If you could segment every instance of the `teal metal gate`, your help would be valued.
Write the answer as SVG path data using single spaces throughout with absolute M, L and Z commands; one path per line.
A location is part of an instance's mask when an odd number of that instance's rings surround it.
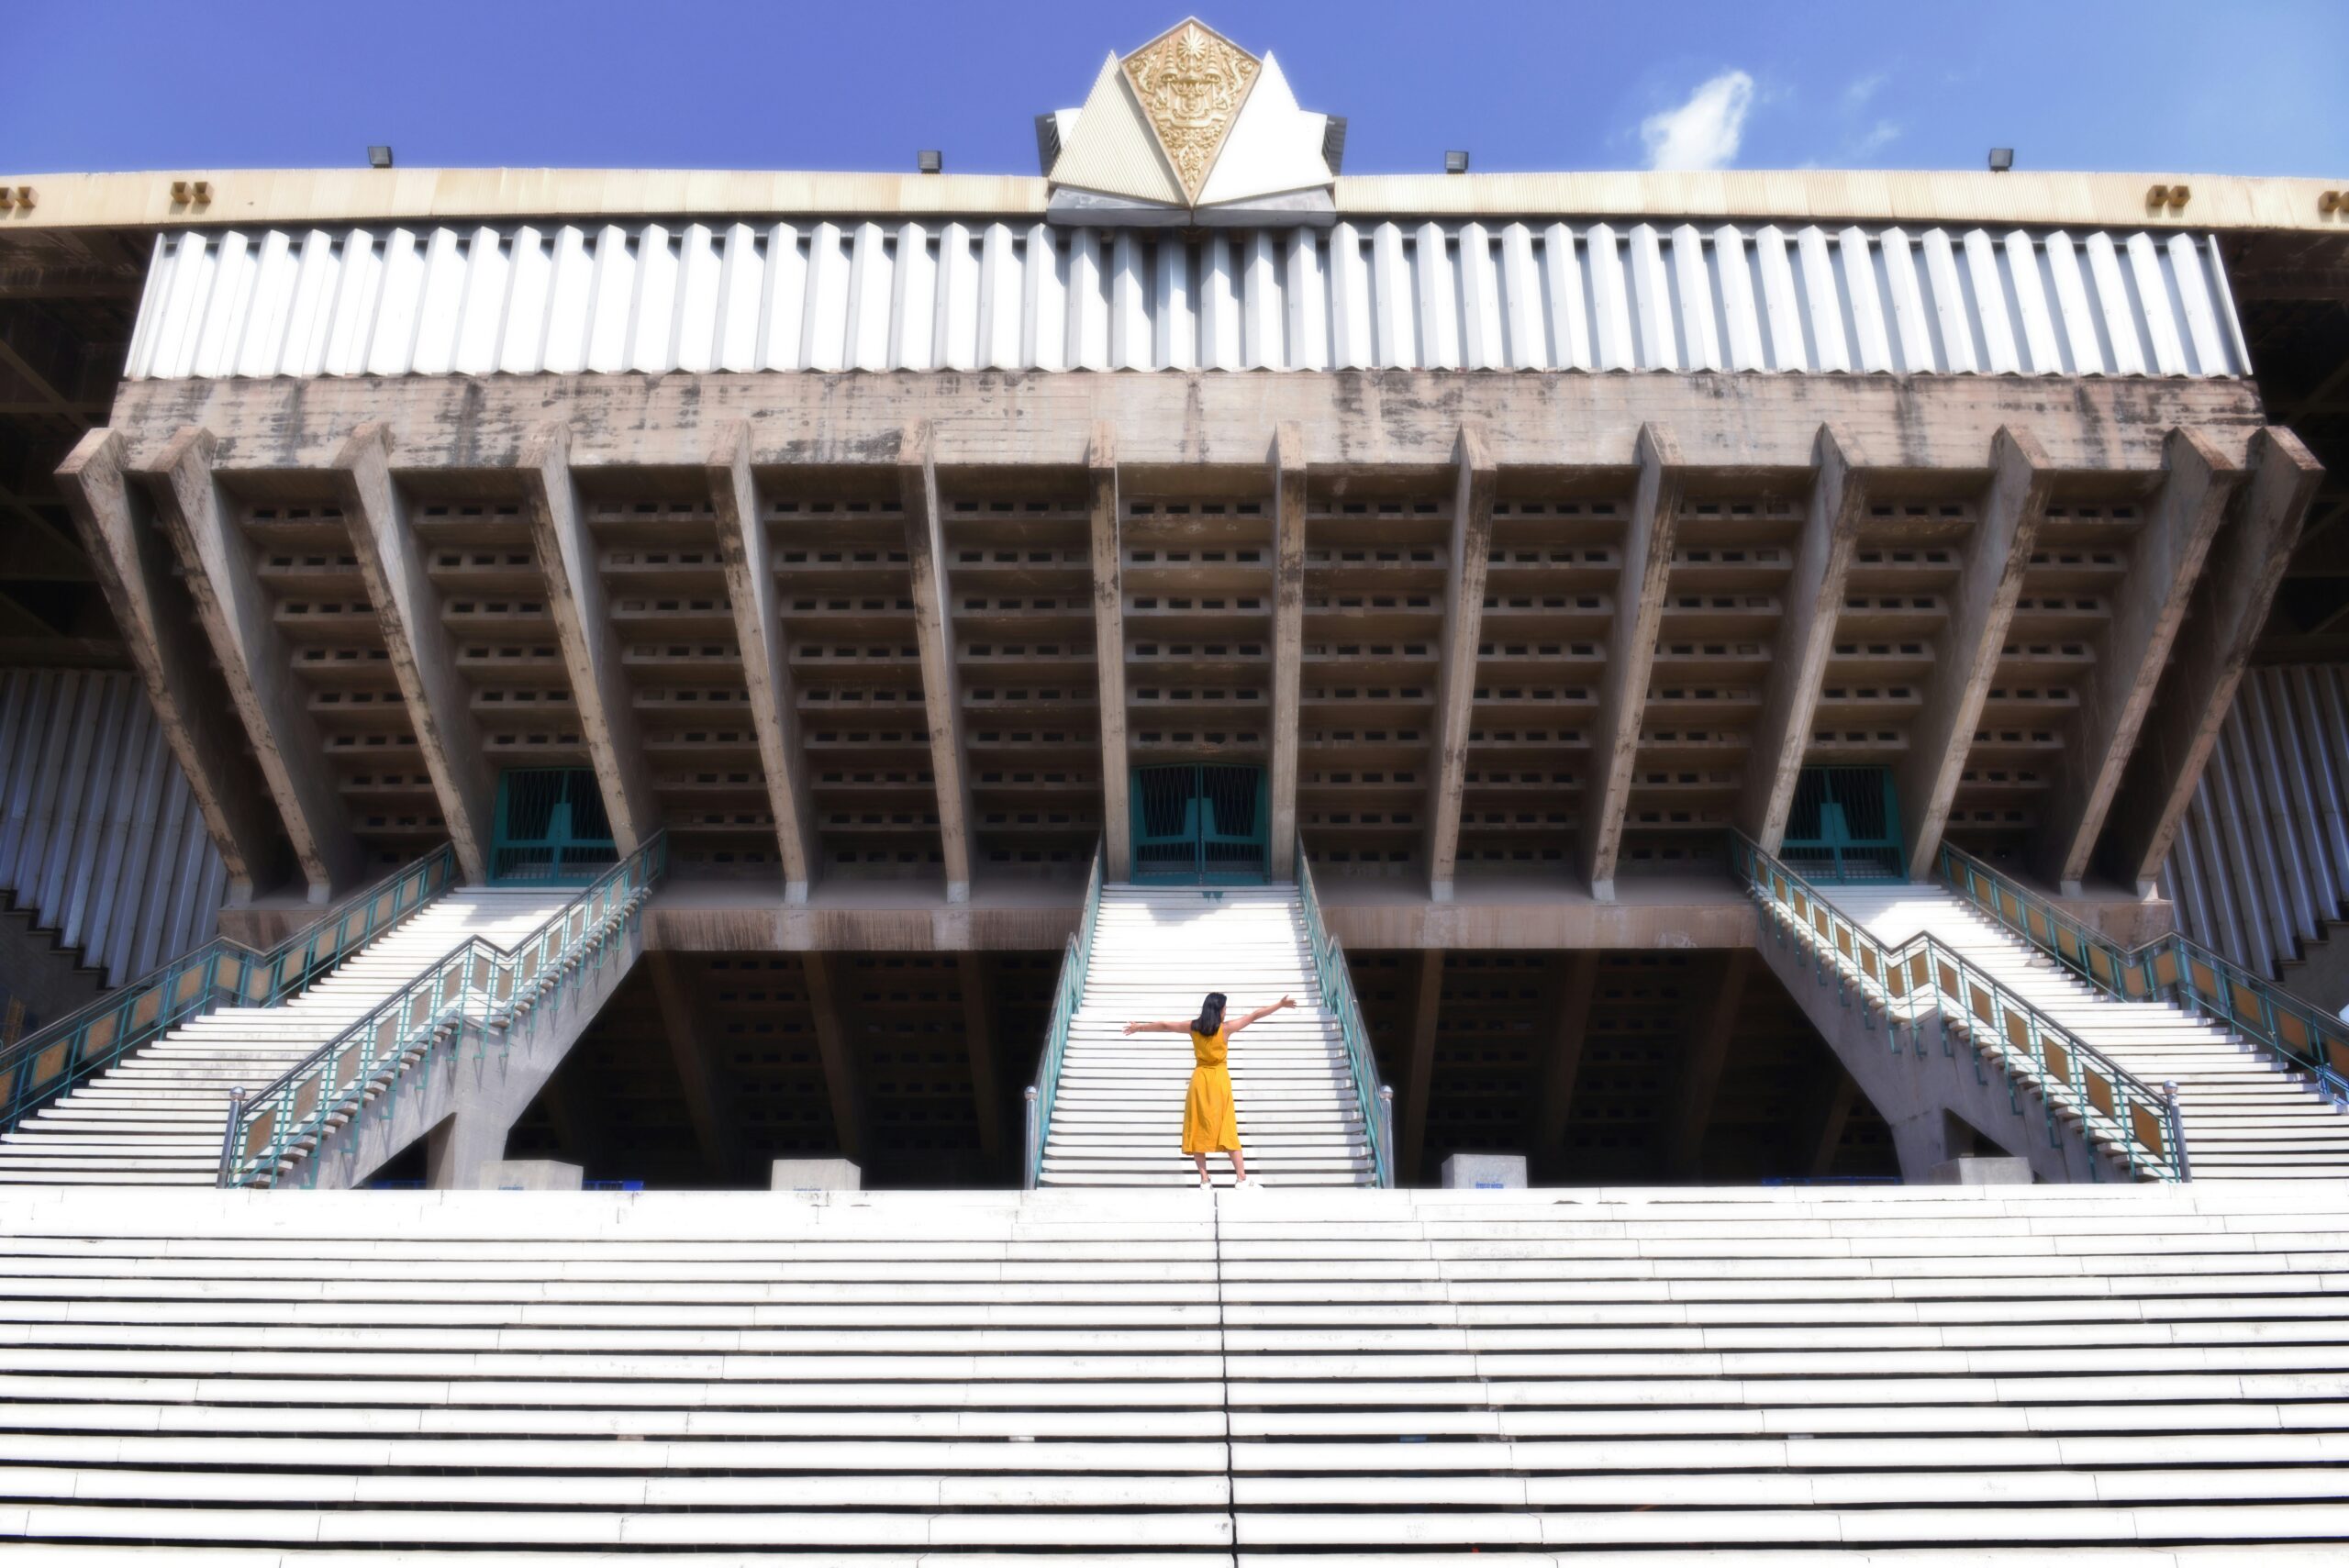
M 490 879 L 493 884 L 587 884 L 618 862 L 617 848 L 596 780 L 591 769 L 538 769 L 507 771 L 499 774 Z
M 1784 863 L 1811 882 L 1895 883 L 1906 880 L 1895 786 L 1889 768 L 1868 766 L 1820 766 L 1802 769 L 1780 857 Z
M 1135 768 L 1130 805 L 1133 832 L 1133 878 L 1136 883 L 1200 885 L 1256 884 L 1265 881 L 1268 832 L 1265 770 L 1259 766 L 1230 764 L 1174 764 Z

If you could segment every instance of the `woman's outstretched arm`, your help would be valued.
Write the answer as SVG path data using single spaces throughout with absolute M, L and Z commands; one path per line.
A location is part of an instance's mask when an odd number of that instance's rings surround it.
M 1188 1033 L 1190 1026 L 1188 1021 L 1164 1022 L 1136 1021 L 1128 1023 L 1122 1032 L 1127 1035 L 1142 1032 Z
M 1254 1009 L 1234 1020 L 1227 1025 L 1227 1034 L 1234 1034 L 1270 1015 L 1280 1010 L 1297 1006 L 1293 997 L 1285 995 L 1278 1001 Z

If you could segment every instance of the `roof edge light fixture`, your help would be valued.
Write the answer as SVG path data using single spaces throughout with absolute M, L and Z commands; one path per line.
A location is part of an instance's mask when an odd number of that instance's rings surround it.
M 394 165 L 394 155 L 392 147 L 386 144 L 370 144 L 367 150 L 368 165 L 375 169 L 391 169 Z
M 1451 150 L 1444 154 L 1444 170 L 1448 175 L 1461 175 L 1468 172 L 1470 165 L 1470 152 L 1465 150 Z
M 2014 152 L 2012 148 L 1992 148 L 1988 154 L 1988 168 L 1991 172 L 2001 173 L 2010 172 L 2013 166 Z
M 918 171 L 922 174 L 932 175 L 942 173 L 942 150 L 926 149 L 917 151 Z

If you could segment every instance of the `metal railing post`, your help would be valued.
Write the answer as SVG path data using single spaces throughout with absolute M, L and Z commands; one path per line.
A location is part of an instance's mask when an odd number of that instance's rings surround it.
M 1383 1186 L 1393 1187 L 1398 1184 L 1395 1164 L 1397 1157 L 1394 1142 L 1394 1091 L 1391 1084 L 1381 1084 L 1378 1091 L 1378 1111 L 1382 1143 L 1387 1154 L 1381 1173 Z
M 2168 1080 L 2163 1084 L 2165 1118 L 2180 1182 L 2188 1182 L 2192 1180 L 2188 1153 L 2182 1129 L 2182 1119 L 2176 1080 Z
M 217 1185 L 225 1187 L 229 1184 L 233 1162 L 236 1139 L 242 1118 L 247 1091 L 240 1084 L 229 1089 L 229 1103 L 219 1157 Z
M 1025 1111 L 1025 1158 L 1023 1162 L 1022 1190 L 1033 1190 L 1038 1184 L 1039 1178 L 1041 1133 L 1040 1096 L 1037 1086 L 1031 1084 L 1024 1091 Z

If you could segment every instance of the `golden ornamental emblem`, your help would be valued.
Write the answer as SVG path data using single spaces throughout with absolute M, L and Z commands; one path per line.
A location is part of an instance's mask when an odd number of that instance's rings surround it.
M 1260 69 L 1258 61 L 1195 20 L 1188 20 L 1123 60 L 1123 70 L 1189 202 L 1197 203 L 1217 156 Z

